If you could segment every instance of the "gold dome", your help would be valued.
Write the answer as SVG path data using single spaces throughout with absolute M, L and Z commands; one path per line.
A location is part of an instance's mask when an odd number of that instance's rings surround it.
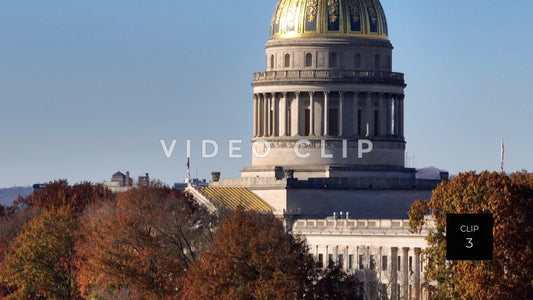
M 386 18 L 382 7 L 379 0 L 279 0 L 271 24 L 271 38 L 278 39 L 316 37 L 361 38 L 374 38 L 388 40 L 388 32 Z

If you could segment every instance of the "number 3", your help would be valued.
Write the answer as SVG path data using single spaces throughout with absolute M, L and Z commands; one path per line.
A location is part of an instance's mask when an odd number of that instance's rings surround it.
M 467 242 L 467 243 L 466 247 L 470 249 L 470 248 L 474 248 L 472 247 L 474 246 L 472 242 L 473 238 L 466 238 Z

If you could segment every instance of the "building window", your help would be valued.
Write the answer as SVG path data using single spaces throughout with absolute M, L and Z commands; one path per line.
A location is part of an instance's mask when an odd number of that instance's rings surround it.
M 322 268 L 323 266 L 323 254 L 318 254 L 318 262 L 317 262 L 319 267 Z
M 312 63 L 313 57 L 311 53 L 307 53 L 305 57 L 305 66 L 308 67 L 312 67 Z
M 358 121 L 357 127 L 357 131 L 359 136 L 362 136 L 362 111 L 360 108 L 358 111 L 357 123 Z
M 392 99 L 392 104 L 391 115 L 390 117 L 392 121 L 390 125 L 391 127 L 391 131 L 394 136 L 398 134 L 398 133 L 395 128 L 396 126 L 396 122 L 398 122 L 398 121 L 395 116 L 396 116 L 396 111 L 398 108 L 396 105 L 396 100 L 395 102 L 393 97 Z
M 269 134 L 270 136 L 274 135 L 274 121 L 273 123 L 274 117 L 274 111 L 272 110 L 270 110 L 269 115 L 270 113 L 269 118 L 270 118 L 269 127 L 269 131 L 270 129 Z
M 398 266 L 397 271 L 400 272 L 401 268 L 401 258 L 399 255 L 397 258 L 397 264 Z
M 382 256 L 382 270 L 387 270 L 387 256 Z
M 359 269 L 362 270 L 364 269 L 364 262 L 363 257 L 364 259 L 363 255 L 359 255 Z
M 333 254 L 329 254 L 328 257 L 328 266 L 330 266 L 330 267 L 334 265 L 334 259 Z
M 401 298 L 401 289 L 400 284 L 397 284 L 397 299 L 400 300 Z
M 274 55 L 271 55 L 270 60 L 270 68 L 273 69 L 274 69 L 275 63 L 275 59 Z
M 388 299 L 387 286 L 387 284 L 381 284 L 381 299 L 386 300 Z
M 356 69 L 362 68 L 361 67 L 361 56 L 358 52 L 355 56 L 355 61 L 354 65 Z
M 375 110 L 374 113 L 374 134 L 375 136 L 379 136 L 379 114 L 378 110 Z
M 375 57 L 375 69 L 378 70 L 379 70 L 381 65 L 380 60 L 380 56 L 376 54 Z
M 341 267 L 341 270 L 344 266 L 344 258 L 343 254 L 339 254 L 338 257 L 338 263 L 340 269 Z
M 305 127 L 305 131 L 304 135 L 309 136 L 310 134 L 311 129 L 310 122 L 311 118 L 310 114 L 310 110 L 309 109 L 305 109 Z
M 338 134 L 338 109 L 329 109 L 329 113 L 328 130 L 329 135 L 333 136 L 337 136 Z
M 370 255 L 370 264 L 369 266 L 370 270 L 374 270 L 375 268 L 375 259 L 374 255 Z
M 409 271 L 412 272 L 412 256 L 409 256 Z
M 351 270 L 353 269 L 354 257 L 353 255 L 349 255 L 348 260 L 348 265 L 349 263 L 348 267 L 350 271 Z
M 290 66 L 290 54 L 285 54 L 284 61 L 284 66 L 285 68 L 289 68 Z
M 330 53 L 329 64 L 330 68 L 336 68 L 337 66 L 337 54 L 333 52 L 334 53 Z
M 289 136 L 291 136 L 291 125 L 292 121 L 291 116 L 291 110 L 289 109 L 287 110 L 287 114 L 286 118 L 287 116 L 286 127 L 286 134 Z

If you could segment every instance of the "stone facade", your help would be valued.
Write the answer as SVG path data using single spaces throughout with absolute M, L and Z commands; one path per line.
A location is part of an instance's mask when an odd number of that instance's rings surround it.
M 409 225 L 407 220 L 382 219 L 375 220 L 355 219 L 348 218 L 344 219 L 328 219 L 310 220 L 304 219 L 296 221 L 292 228 L 293 233 L 305 237 L 312 253 L 318 262 L 324 265 L 331 263 L 339 264 L 347 272 L 358 274 L 359 278 L 364 281 L 365 296 L 369 299 L 420 299 L 428 297 L 427 292 L 422 289 L 423 279 L 422 275 L 424 263 L 420 255 L 421 250 L 427 246 L 423 238 L 427 233 L 429 227 L 433 226 L 429 219 L 425 229 L 416 234 L 409 232 Z

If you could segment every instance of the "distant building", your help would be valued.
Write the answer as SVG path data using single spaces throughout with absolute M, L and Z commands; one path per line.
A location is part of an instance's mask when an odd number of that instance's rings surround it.
M 145 173 L 145 176 L 139 176 L 138 179 L 137 185 L 140 186 L 148 186 L 150 184 L 149 173 Z
M 35 184 L 31 187 L 33 188 L 33 192 L 40 192 L 45 188 L 46 188 L 48 184 Z
M 134 182 L 130 175 L 130 173 L 128 170 L 125 174 L 119 171 L 111 176 L 111 181 L 105 181 L 103 184 L 109 189 L 113 192 L 117 193 L 118 192 L 124 192 L 134 187 Z M 138 179 L 137 186 L 149 185 L 149 175 L 147 172 L 144 176 L 139 176 Z
M 191 185 L 194 186 L 201 187 L 205 187 L 209 185 L 209 184 L 206 179 L 202 179 L 194 178 L 195 179 L 191 179 Z M 173 187 L 178 190 L 184 190 L 186 189 L 188 185 L 187 182 L 189 180 L 184 180 L 184 182 L 180 183 L 175 183 Z
M 118 184 L 120 187 L 124 187 L 128 186 L 129 187 L 133 186 L 133 181 L 130 176 L 130 172 L 128 170 L 125 175 L 120 171 L 112 175 L 111 182 L 118 183 Z

